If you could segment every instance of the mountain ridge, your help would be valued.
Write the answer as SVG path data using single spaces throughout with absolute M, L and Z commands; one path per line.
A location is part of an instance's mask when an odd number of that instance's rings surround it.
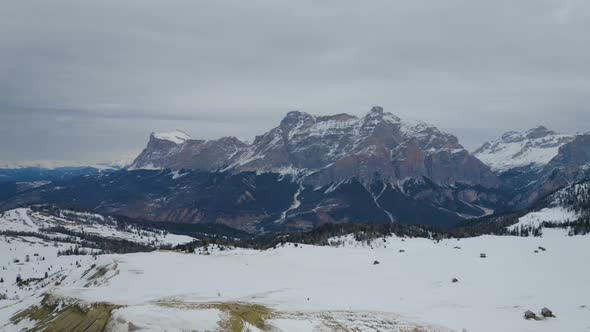
M 384 110 L 379 106 L 374 106 L 366 115 L 359 117 L 342 113 L 325 116 L 317 116 L 299 111 L 289 111 L 278 126 L 255 138 L 252 144 L 246 144 L 235 138 L 223 138 L 208 141 L 187 139 L 179 144 L 151 136 L 147 146 L 131 165 L 129 169 L 152 168 L 193 169 L 214 170 L 284 172 L 300 174 L 304 181 L 318 185 L 323 185 L 348 178 L 355 177 L 366 183 L 371 183 L 376 177 L 394 183 L 410 178 L 428 177 L 439 184 L 463 183 L 488 187 L 496 187 L 500 184 L 488 167 L 470 154 L 458 141 L 456 137 L 424 122 L 404 120 Z M 205 149 L 206 144 L 212 148 Z
M 554 131 L 550 130 L 544 126 L 538 126 L 523 132 L 513 131 L 506 132 L 498 139 L 486 142 L 473 152 L 473 155 L 489 166 L 496 172 L 504 172 L 515 168 L 524 167 L 530 167 L 536 169 L 540 169 L 549 163 L 553 157 L 558 155 L 560 147 L 574 140 L 575 135 L 561 134 Z

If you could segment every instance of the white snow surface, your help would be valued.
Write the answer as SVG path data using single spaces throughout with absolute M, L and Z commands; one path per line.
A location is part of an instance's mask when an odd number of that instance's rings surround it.
M 577 220 L 579 216 L 576 212 L 561 206 L 555 206 L 551 207 L 547 207 L 535 212 L 531 212 L 520 218 L 517 223 L 508 227 L 509 230 L 517 230 L 523 227 L 532 228 L 536 228 L 540 226 L 544 222 L 548 222 L 560 224 Z
M 301 204 L 301 203 L 298 198 L 304 188 L 302 184 L 301 183 L 298 189 L 295 193 L 294 192 L 292 204 L 284 211 L 282 213 L 280 219 L 276 220 L 275 223 L 280 223 L 284 221 L 287 217 L 289 212 L 297 209 Z
M 0 294 L 5 294 L 8 300 L 0 300 L 0 331 L 6 332 L 17 331 L 25 331 L 34 326 L 34 322 L 26 320 L 15 326 L 9 320 L 14 314 L 31 306 L 39 304 L 43 294 L 56 287 L 55 282 L 70 274 L 73 279 L 79 279 L 81 273 L 95 262 L 91 256 L 57 256 L 58 250 L 64 250 L 71 247 L 71 243 L 48 241 L 35 237 L 8 236 L 0 235 L 0 278 L 4 280 L 0 284 Z M 48 277 L 38 282 L 31 283 L 29 287 L 18 287 L 15 282 L 18 274 L 24 279 L 33 278 L 44 278 L 47 271 Z M 77 261 L 80 267 L 75 266 Z
M 69 211 L 62 211 L 62 216 L 53 216 L 38 212 L 33 211 L 29 208 L 20 208 L 7 211 L 0 215 L 0 231 L 8 231 L 38 233 L 45 233 L 46 229 L 59 226 L 75 232 L 82 232 L 103 237 L 121 239 L 144 244 L 165 245 L 176 245 L 191 242 L 194 238 L 187 236 L 161 232 L 156 232 L 138 229 L 130 226 L 124 229 L 117 228 L 116 220 L 107 220 L 102 215 L 89 213 Z M 53 233 L 48 233 L 52 236 L 59 236 L 59 234 Z
M 590 266 L 582 262 L 590 261 L 590 236 L 567 236 L 567 229 L 544 229 L 542 237 L 485 236 L 463 239 L 448 239 L 437 242 L 429 239 L 391 237 L 359 242 L 350 235 L 331 239 L 327 247 L 288 244 L 264 251 L 240 249 L 221 250 L 212 246 L 204 256 L 202 249 L 193 254 L 162 251 L 146 253 L 88 256 L 57 256 L 57 251 L 69 248 L 71 244 L 44 240 L 33 236 L 0 236 L 0 278 L 0 294 L 6 294 L 9 300 L 0 300 L 0 331 L 19 331 L 32 328 L 36 322 L 24 321 L 15 327 L 9 320 L 14 314 L 40 302 L 43 294 L 51 294 L 55 298 L 87 304 L 103 301 L 123 306 L 113 312 L 108 331 L 128 331 L 130 325 L 148 331 L 219 331 L 219 322 L 225 314 L 214 308 L 197 306 L 218 303 L 249 303 L 265 305 L 275 312 L 267 322 L 276 331 L 332 331 L 336 325 L 354 331 L 494 331 L 586 331 L 590 326 Z M 48 223 L 57 222 L 39 216 L 27 209 L 10 210 L 0 220 L 3 230 L 40 230 Z M 550 308 L 557 316 L 540 321 L 526 320 L 522 316 L 527 309 L 538 313 L 544 307 Z M 49 277 L 27 287 L 17 287 L 15 279 L 19 273 L 23 278 L 43 278 L 46 271 Z M 544 214 L 543 219 L 562 220 L 567 213 L 556 208 L 535 212 Z M 89 283 L 89 277 L 100 267 L 107 271 L 102 277 Z M 105 218 L 99 215 L 86 214 L 88 220 Z M 534 253 L 541 245 L 547 250 Z M 486 253 L 487 258 L 480 258 L 480 253 Z
M 500 139 L 489 142 L 485 144 L 473 153 L 476 157 L 489 166 L 495 171 L 505 171 L 513 168 L 526 166 L 541 167 L 545 165 L 558 154 L 559 148 L 564 144 L 573 140 L 574 136 L 548 132 L 546 136 L 540 137 L 529 137 L 529 133 L 536 129 L 532 129 L 524 133 L 516 132 L 510 132 L 503 135 Z
M 150 304 L 126 307 L 115 310 L 107 328 L 110 332 L 129 332 L 129 321 L 140 331 L 151 332 L 158 332 L 162 331 L 173 332 L 184 332 L 189 330 L 189 328 L 197 328 L 201 331 L 215 331 L 219 328 L 217 324 L 220 319 L 220 311 L 213 309 L 194 310 L 178 308 L 172 308 Z
M 523 229 L 528 230 L 541 227 L 544 222 L 549 222 L 555 224 L 562 224 L 577 221 L 584 216 L 582 211 L 576 211 L 574 207 L 577 203 L 578 206 L 583 205 L 584 197 L 588 197 L 590 182 L 584 182 L 582 183 L 575 183 L 565 187 L 551 195 L 551 199 L 548 206 L 537 211 L 532 211 L 521 217 L 517 223 L 508 227 L 508 231 L 517 231 Z M 575 203 L 571 201 L 579 200 Z M 567 228 L 567 226 L 562 226 L 562 228 Z
M 176 144 L 181 144 L 188 140 L 192 139 L 189 135 L 179 130 L 173 130 L 175 131 L 165 132 L 156 132 L 152 134 L 154 138 L 162 140 L 166 140 L 172 142 Z
M 167 322 L 152 305 L 158 301 L 172 301 L 180 303 L 244 302 L 264 304 L 279 312 L 275 326 L 285 331 L 311 330 L 323 324 L 321 317 L 329 316 L 349 327 L 362 325 L 361 330 L 372 330 L 362 323 L 364 317 L 372 321 L 394 321 L 401 326 L 424 326 L 426 331 L 583 331 L 590 327 L 590 283 L 588 279 L 589 265 L 580 263 L 590 259 L 590 242 L 587 236 L 567 237 L 562 230 L 546 230 L 543 237 L 510 237 L 486 236 L 460 240 L 445 240 L 438 243 L 425 239 L 405 239 L 394 237 L 374 241 L 369 245 L 360 244 L 349 238 L 338 248 L 288 244 L 275 250 L 259 251 L 238 249 L 205 255 L 162 252 L 100 256 L 97 264 L 116 264 L 118 273 L 99 287 L 81 287 L 84 282 L 68 277 L 67 284 L 52 291 L 57 295 L 91 302 L 104 301 L 125 305 L 126 309 L 116 313 L 120 320 L 159 327 Z M 541 321 L 528 321 L 523 318 L 524 311 L 531 310 L 538 313 L 544 307 L 551 308 L 557 317 Z M 201 319 L 192 319 L 184 312 L 171 312 L 189 329 L 200 326 Z M 389 325 L 376 330 L 405 331 Z M 547 252 L 533 253 L 539 245 L 547 248 Z M 218 312 L 210 311 L 207 317 L 217 317 Z M 211 320 L 207 318 L 203 324 L 210 326 Z M 452 283 L 451 278 L 458 278 L 460 282 Z M 478 257 L 484 251 L 488 258 Z M 376 259 L 380 264 L 372 265 Z

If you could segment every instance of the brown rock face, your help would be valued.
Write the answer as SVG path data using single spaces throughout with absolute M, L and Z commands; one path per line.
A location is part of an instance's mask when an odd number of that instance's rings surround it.
M 159 141 L 152 136 L 147 147 L 133 164 L 134 168 L 154 167 L 159 168 L 216 170 L 221 168 L 230 169 L 236 172 L 245 171 L 285 172 L 298 174 L 307 184 L 322 185 L 354 177 L 366 184 L 378 178 L 394 183 L 411 178 L 427 177 L 438 184 L 446 185 L 458 183 L 496 187 L 500 183 L 490 169 L 466 151 L 458 142 L 457 138 L 423 122 L 403 120 L 390 113 L 384 112 L 383 108 L 376 106 L 362 118 L 344 114 L 329 116 L 315 116 L 297 111 L 289 112 L 277 127 L 260 136 L 249 146 L 235 139 L 227 138 L 214 141 L 188 140 L 181 144 Z
M 415 140 L 411 140 L 408 144 L 402 144 L 392 155 L 392 159 L 398 161 L 395 165 L 395 170 L 399 177 L 404 178 L 411 177 L 415 174 L 426 174 L 425 155 Z

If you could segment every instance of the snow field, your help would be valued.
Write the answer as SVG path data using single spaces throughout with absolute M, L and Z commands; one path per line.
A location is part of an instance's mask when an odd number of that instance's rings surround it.
M 580 263 L 590 259 L 590 242 L 586 236 L 566 237 L 563 231 L 545 230 L 543 238 L 529 238 L 486 236 L 460 240 L 447 240 L 436 243 L 431 240 L 390 238 L 378 246 L 339 247 L 289 246 L 263 252 L 239 249 L 215 253 L 209 256 L 163 252 L 105 256 L 100 259 L 117 261 L 120 273 L 102 287 L 80 288 L 75 283 L 54 290 L 59 296 L 79 298 L 88 302 L 105 301 L 132 307 L 144 306 L 159 300 L 172 298 L 183 303 L 237 302 L 258 303 L 283 313 L 323 313 L 346 312 L 372 314 L 382 313 L 402 317 L 401 321 L 443 326 L 456 331 L 580 331 L 590 327 L 590 281 L 589 266 Z M 526 321 L 523 316 L 525 310 L 539 311 L 548 306 L 558 317 L 541 321 Z M 547 248 L 547 252 L 533 253 L 539 245 Z M 479 258 L 481 252 L 487 253 L 487 258 Z M 456 278 L 460 281 L 452 284 L 451 278 Z M 305 324 L 297 320 L 292 324 Z M 380 264 L 372 265 L 376 259 Z

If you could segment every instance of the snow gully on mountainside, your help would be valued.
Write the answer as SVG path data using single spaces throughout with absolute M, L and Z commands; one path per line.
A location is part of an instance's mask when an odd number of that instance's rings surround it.
M 280 223 L 284 222 L 287 218 L 288 216 L 288 212 L 295 210 L 301 205 L 301 203 L 298 198 L 304 188 L 300 180 L 299 182 L 299 186 L 297 190 L 293 196 L 293 201 L 290 207 L 284 211 L 282 213 L 280 219 L 276 220 L 275 223 Z
M 371 191 L 371 194 L 375 203 L 375 205 L 383 211 L 388 217 L 391 223 L 395 223 L 394 218 L 392 214 L 384 208 L 382 207 L 378 201 L 387 188 L 387 184 L 384 182 L 382 182 L 383 187 L 379 194 L 376 197 Z

